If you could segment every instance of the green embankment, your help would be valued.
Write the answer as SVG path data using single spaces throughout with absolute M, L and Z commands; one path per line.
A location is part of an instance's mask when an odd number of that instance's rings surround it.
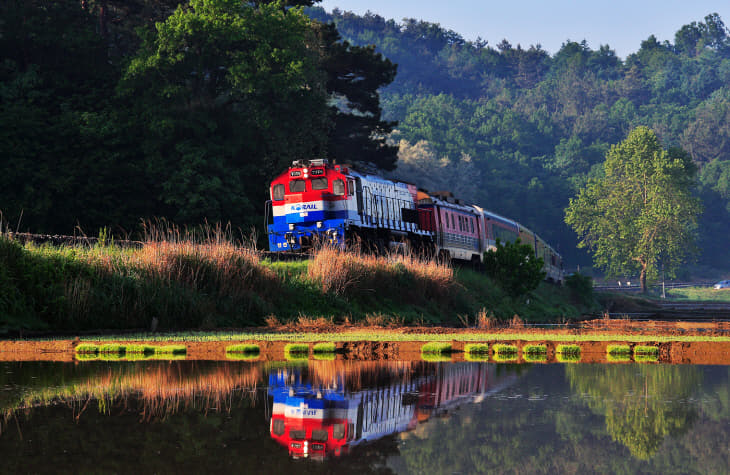
M 396 256 L 382 257 L 347 255 L 328 250 L 319 253 L 313 260 L 300 262 L 271 262 L 261 259 L 255 252 L 226 243 L 148 242 L 140 249 L 124 249 L 112 245 L 64 247 L 22 245 L 0 234 L 0 305 L 5 311 L 0 314 L 0 333 L 35 331 L 147 330 L 152 326 L 159 330 L 210 330 L 226 327 L 258 326 L 274 320 L 283 323 L 321 320 L 327 322 L 363 322 L 377 324 L 475 324 L 478 315 L 510 320 L 515 314 L 525 321 L 548 321 L 576 317 L 587 311 L 601 310 L 594 301 L 587 306 L 575 300 L 567 289 L 544 283 L 537 290 L 519 298 L 510 298 L 485 275 L 466 269 L 452 268 Z

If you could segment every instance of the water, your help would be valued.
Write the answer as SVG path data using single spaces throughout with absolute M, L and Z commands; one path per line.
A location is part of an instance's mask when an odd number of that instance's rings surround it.
M 7 473 L 288 473 L 728 473 L 730 469 L 730 367 L 633 364 L 498 365 L 483 363 L 446 363 L 318 361 L 296 366 L 276 363 L 174 362 L 0 363 L 0 472 Z

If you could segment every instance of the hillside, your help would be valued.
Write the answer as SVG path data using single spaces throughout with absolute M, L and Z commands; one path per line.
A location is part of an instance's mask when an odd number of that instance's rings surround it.
M 553 242 L 566 257 L 570 266 L 591 264 L 589 257 L 575 249 L 575 236 L 563 222 L 563 211 L 569 200 L 603 160 L 610 146 L 623 140 L 631 129 L 642 124 L 653 129 L 666 147 L 682 147 L 700 169 L 697 191 L 706 207 L 700 230 L 701 264 L 712 267 L 712 263 L 730 262 L 730 250 L 723 244 L 730 228 L 730 127 L 727 119 L 730 112 L 730 34 L 719 16 L 711 13 L 703 21 L 689 23 L 677 31 L 674 42 L 659 43 L 653 35 L 637 46 L 637 51 L 622 61 L 607 44 L 593 50 L 587 43 L 567 42 L 553 57 L 538 46 L 523 47 L 504 41 L 497 45 L 466 41 L 458 33 L 427 22 L 405 19 L 401 24 L 370 13 L 362 16 L 336 10 L 330 14 L 317 7 L 306 10 L 311 17 L 324 22 L 334 22 L 344 38 L 356 45 L 376 45 L 376 49 L 399 66 L 395 81 L 381 91 L 385 119 L 399 121 L 392 140 L 400 145 L 398 167 L 393 176 L 433 189 L 454 189 L 462 198 L 516 219 Z

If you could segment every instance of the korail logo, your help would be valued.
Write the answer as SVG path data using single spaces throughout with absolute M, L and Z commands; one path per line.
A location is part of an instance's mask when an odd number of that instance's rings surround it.
M 290 211 L 295 212 L 305 211 L 316 210 L 317 208 L 316 204 L 298 204 L 296 205 L 292 205 L 290 209 Z

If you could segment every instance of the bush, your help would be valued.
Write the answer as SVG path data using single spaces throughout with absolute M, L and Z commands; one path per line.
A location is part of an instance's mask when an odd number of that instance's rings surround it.
M 513 243 L 509 242 L 503 243 L 498 239 L 496 243 L 496 249 L 485 252 L 484 263 L 486 273 L 492 277 L 505 292 L 514 298 L 525 294 L 537 288 L 546 275 L 542 270 L 544 263 L 543 259 L 536 257 L 534 251 L 530 245 L 522 244 L 519 239 Z
M 575 273 L 568 276 L 565 280 L 565 285 L 570 291 L 571 297 L 576 301 L 587 304 L 593 300 L 593 281 L 591 277 L 577 273 Z

